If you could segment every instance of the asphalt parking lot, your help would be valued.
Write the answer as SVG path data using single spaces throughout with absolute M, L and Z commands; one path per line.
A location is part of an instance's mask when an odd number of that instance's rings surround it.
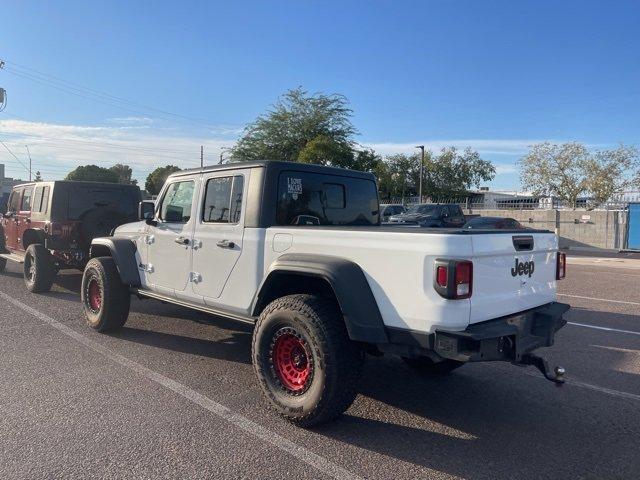
M 394 357 L 368 360 L 359 395 L 351 409 L 338 421 L 310 431 L 299 429 L 273 415 L 260 395 L 249 360 L 251 327 L 150 300 L 134 301 L 128 325 L 118 334 L 100 335 L 84 326 L 79 301 L 79 273 L 64 273 L 50 294 L 36 295 L 26 292 L 18 266 L 12 264 L 0 278 L 0 479 L 73 478 L 464 478 L 640 478 L 640 265 L 582 260 L 569 265 L 569 277 L 561 283 L 561 300 L 572 304 L 568 325 L 559 333 L 555 346 L 540 352 L 567 369 L 567 385 L 557 388 L 533 369 L 501 364 L 471 364 L 442 379 L 420 378 Z

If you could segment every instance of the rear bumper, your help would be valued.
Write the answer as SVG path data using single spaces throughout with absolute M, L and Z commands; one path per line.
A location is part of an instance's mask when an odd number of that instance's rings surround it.
M 536 308 L 497 319 L 470 325 L 466 330 L 458 332 L 440 331 L 435 331 L 433 342 L 433 349 L 440 357 L 462 361 L 506 361 L 519 362 L 524 355 L 538 348 L 551 346 L 554 342 L 555 333 L 567 323 L 562 316 L 569 310 L 570 305 L 554 302 Z
M 554 342 L 555 333 L 567 323 L 563 316 L 570 307 L 566 304 L 553 302 L 545 305 L 511 315 L 471 325 L 462 331 L 451 331 L 437 330 L 432 334 L 392 328 L 386 328 L 390 344 L 398 350 L 403 348 L 405 355 L 431 355 L 435 352 L 438 357 L 466 362 L 491 361 L 503 361 L 520 362 L 522 356 L 538 348 L 551 346 Z

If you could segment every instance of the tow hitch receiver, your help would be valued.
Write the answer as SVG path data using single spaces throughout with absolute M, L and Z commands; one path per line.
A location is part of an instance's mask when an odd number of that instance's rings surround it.
M 564 376 L 565 372 L 564 368 L 557 366 L 552 371 L 547 362 L 546 359 L 536 355 L 528 353 L 523 355 L 517 364 L 523 366 L 532 365 L 542 372 L 545 378 L 553 382 L 558 386 L 562 386 L 565 382 Z

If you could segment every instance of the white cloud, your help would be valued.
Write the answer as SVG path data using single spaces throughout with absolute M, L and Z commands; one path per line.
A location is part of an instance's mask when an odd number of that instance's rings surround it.
M 113 124 L 120 125 L 127 127 L 147 127 L 154 123 L 154 119 L 147 117 L 127 116 L 129 117 L 116 117 L 108 119 L 108 122 Z
M 527 152 L 529 146 L 544 141 L 539 139 L 452 139 L 448 140 L 421 140 L 409 143 L 369 142 L 362 142 L 362 146 L 372 148 L 381 154 L 386 155 L 396 153 L 416 153 L 415 145 L 425 145 L 426 150 L 438 151 L 444 148 L 454 146 L 457 148 L 462 149 L 469 147 L 477 151 L 481 154 L 504 155 L 521 155 Z
M 495 164 L 496 170 L 496 175 L 514 174 L 518 172 L 518 167 L 514 164 Z
M 205 164 L 217 164 L 222 147 L 229 147 L 234 144 L 234 140 L 222 136 L 189 134 L 168 128 L 162 129 L 144 125 L 144 120 L 124 118 L 119 125 L 97 126 L 71 125 L 37 122 L 33 122 L 11 119 L 0 121 L 0 137 L 22 161 L 28 161 L 24 145 L 28 145 L 33 161 L 33 171 L 40 170 L 46 179 L 56 179 L 61 178 L 78 165 L 94 164 L 107 167 L 117 163 L 126 163 L 134 169 L 134 176 L 143 182 L 149 172 L 158 166 L 173 164 L 183 168 L 200 166 L 200 145 L 204 146 Z M 6 163 L 8 174 L 25 177 L 25 171 L 7 151 L 3 149 L 0 152 L 0 163 Z M 122 128 L 132 126 L 136 122 L 145 129 Z

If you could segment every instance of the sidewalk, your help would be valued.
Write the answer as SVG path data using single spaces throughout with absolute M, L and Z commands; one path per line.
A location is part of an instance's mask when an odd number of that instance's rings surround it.
M 567 256 L 567 257 L 580 258 L 600 258 L 623 259 L 636 259 L 640 260 L 640 252 L 618 252 L 614 250 L 600 250 L 602 251 L 594 250 L 579 250 L 563 249 Z
M 605 257 L 596 257 L 574 256 L 567 255 L 567 263 L 570 265 L 598 266 L 610 268 L 640 269 L 640 258 L 627 258 Z

